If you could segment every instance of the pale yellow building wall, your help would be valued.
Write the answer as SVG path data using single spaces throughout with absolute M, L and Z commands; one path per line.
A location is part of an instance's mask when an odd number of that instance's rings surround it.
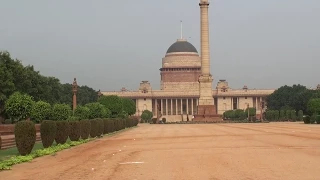
M 218 97 L 217 101 L 218 105 L 218 112 L 216 113 L 221 114 L 223 114 L 225 111 L 230 110 L 232 109 L 231 98 L 232 97 L 225 97 L 225 99 L 222 97 Z
M 248 104 L 249 104 L 249 107 L 253 107 L 253 97 L 247 97 L 247 99 L 244 98 L 246 97 L 239 97 L 238 100 L 239 100 L 238 105 L 238 109 L 246 110 L 244 109 L 246 109 Z
M 140 99 L 136 99 L 136 115 L 139 115 L 140 116 L 144 110 L 148 110 L 152 112 L 152 99 L 150 98 L 145 98 L 147 99 L 142 98 Z

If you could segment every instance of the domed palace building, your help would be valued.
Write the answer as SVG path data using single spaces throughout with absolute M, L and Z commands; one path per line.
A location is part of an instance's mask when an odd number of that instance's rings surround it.
M 138 90 L 136 91 L 129 91 L 124 88 L 117 92 L 103 91 L 99 92 L 100 95 L 116 95 L 133 99 L 136 104 L 136 115 L 139 117 L 144 110 L 149 110 L 153 112 L 155 118 L 165 118 L 169 121 L 187 121 L 187 115 L 190 121 L 193 115 L 198 113 L 197 112 L 198 101 L 200 96 L 199 91 L 199 84 L 198 79 L 201 74 L 201 59 L 197 50 L 191 43 L 184 39 L 179 39 L 170 46 L 162 60 L 162 66 L 160 69 L 160 79 L 161 89 L 159 90 L 154 90 L 148 81 L 142 81 Z M 241 89 L 231 89 L 226 80 L 219 80 L 215 89 L 212 90 L 216 112 L 222 115 L 226 110 L 241 109 L 246 109 L 248 106 L 256 108 L 258 117 L 265 108 L 265 98 L 275 90 L 265 90 L 251 89 L 245 86 Z

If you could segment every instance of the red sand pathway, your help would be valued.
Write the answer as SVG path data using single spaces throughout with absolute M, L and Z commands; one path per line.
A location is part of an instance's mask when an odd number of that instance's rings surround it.
M 185 179 L 206 180 L 235 180 L 250 179 L 269 180 L 279 179 L 315 180 L 320 178 L 320 125 L 306 125 L 299 123 L 270 123 L 268 124 L 218 124 L 196 125 L 139 125 L 139 127 L 111 137 L 107 137 L 70 149 L 60 152 L 55 155 L 38 158 L 31 162 L 14 166 L 12 171 L 0 171 L 0 179 L 13 180 L 55 180 L 62 179 L 105 180 L 109 179 L 116 180 L 181 180 Z

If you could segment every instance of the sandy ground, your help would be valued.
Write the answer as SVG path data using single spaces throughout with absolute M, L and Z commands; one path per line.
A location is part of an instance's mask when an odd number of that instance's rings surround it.
M 107 137 L 60 152 L 53 156 L 47 156 L 35 159 L 31 162 L 17 165 L 10 171 L 0 171 L 0 179 L 13 180 L 69 180 L 73 179 L 94 180 L 172 180 L 185 180 L 189 179 L 200 180 L 250 180 L 272 180 L 276 179 L 305 180 L 320 180 L 320 125 L 307 125 L 299 123 L 270 123 L 268 124 L 224 124 L 182 125 L 156 125 L 142 124 L 135 128 L 111 137 Z

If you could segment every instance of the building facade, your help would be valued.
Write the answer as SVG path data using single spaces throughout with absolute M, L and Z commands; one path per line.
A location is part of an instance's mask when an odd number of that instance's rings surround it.
M 142 81 L 138 90 L 136 91 L 129 91 L 124 88 L 117 92 L 111 91 L 101 91 L 100 94 L 105 95 L 116 95 L 133 99 L 136 104 L 136 115 L 140 116 L 144 110 L 148 110 L 152 111 L 155 117 L 165 118 L 169 121 L 176 121 L 187 120 L 187 116 L 191 120 L 192 116 L 196 113 L 200 95 L 198 78 L 201 74 L 201 59 L 197 50 L 193 45 L 186 40 L 182 39 L 179 39 L 169 47 L 165 55 L 162 59 L 162 66 L 160 69 L 160 83 L 161 87 L 160 90 L 153 90 L 151 84 L 147 81 Z M 222 115 L 226 110 L 245 109 L 249 106 L 257 109 L 257 115 L 261 114 L 266 108 L 265 104 L 266 96 L 274 92 L 274 90 L 252 89 L 245 86 L 241 89 L 232 89 L 226 80 L 220 80 L 212 91 L 216 112 Z

